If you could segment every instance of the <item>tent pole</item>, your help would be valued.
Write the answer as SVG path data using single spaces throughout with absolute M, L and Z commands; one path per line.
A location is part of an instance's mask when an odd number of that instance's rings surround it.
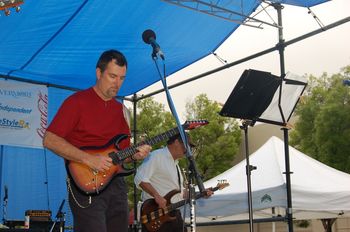
M 50 201 L 49 188 L 48 173 L 47 157 L 47 153 L 46 151 L 48 150 L 44 149 L 44 153 L 45 169 L 45 181 L 47 196 L 47 208 L 50 209 Z
M 291 173 L 290 171 L 289 152 L 288 129 L 289 128 L 286 127 L 282 128 L 284 135 L 284 139 L 285 161 L 285 166 L 286 172 L 285 170 L 286 179 L 287 201 L 287 208 L 286 213 L 288 224 L 288 230 L 289 232 L 293 232 L 293 223 L 292 206 L 291 183 L 290 175 Z M 284 53 L 285 43 L 283 35 L 282 14 L 282 12 L 283 6 L 279 3 L 275 4 L 274 5 L 274 6 L 277 12 L 278 18 L 278 38 L 279 40 L 277 45 L 279 53 L 280 61 L 281 82 L 282 82 L 285 76 L 285 64 Z M 281 84 L 280 89 L 280 95 L 281 97 L 282 86 Z M 280 100 L 282 99 L 279 99 L 279 105 L 281 104 Z
M 2 180 L 3 180 L 2 176 L 3 170 L 4 150 L 4 145 L 0 145 L 0 187 L 2 187 L 3 185 Z M 5 224 L 6 224 L 7 216 L 7 201 L 6 193 L 4 192 L 4 199 L 2 207 L 3 207 L 2 223 Z M 6 190 L 6 183 L 4 186 L 5 189 L 4 191 L 7 191 Z
M 169 89 L 172 89 L 182 85 L 210 75 L 215 73 L 232 67 L 248 61 L 257 58 L 275 51 L 279 49 L 279 44 L 278 44 L 273 47 L 264 50 L 259 52 L 240 59 L 224 65 L 214 69 L 208 71 L 187 79 L 168 86 Z M 286 47 L 293 44 L 308 38 L 327 31 L 328 30 L 336 27 L 348 22 L 350 22 L 350 17 L 347 17 L 340 20 L 323 27 L 323 28 L 318 29 L 297 37 L 293 39 L 286 41 L 285 40 L 283 44 L 285 48 Z M 139 99 L 140 100 L 160 93 L 164 92 L 164 89 L 159 89 L 147 94 L 143 94 Z
M 134 182 L 133 185 L 133 194 L 134 208 L 133 206 L 134 212 L 134 216 L 133 231 L 135 232 L 139 231 L 139 227 L 138 214 L 138 208 L 137 195 L 137 191 L 138 191 L 136 186 Z M 134 94 L 132 99 L 133 105 L 133 132 L 132 130 L 134 140 L 134 144 L 138 143 L 137 142 L 137 119 L 136 121 L 137 115 L 137 100 L 138 102 L 137 96 L 138 95 Z M 134 174 L 133 173 L 135 179 L 136 170 L 137 166 L 135 161 L 133 162 Z

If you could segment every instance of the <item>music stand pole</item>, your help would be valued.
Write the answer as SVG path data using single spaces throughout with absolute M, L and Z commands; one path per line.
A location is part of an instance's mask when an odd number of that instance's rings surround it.
M 256 166 L 254 166 L 250 165 L 249 159 L 249 155 L 248 136 L 248 126 L 252 126 L 253 124 L 253 122 L 249 120 L 245 120 L 242 122 L 242 126 L 239 127 L 243 130 L 244 130 L 245 140 L 245 153 L 246 165 L 247 185 L 248 206 L 249 218 L 249 231 L 252 232 L 254 231 L 253 222 L 253 216 L 252 197 L 251 176 L 251 171 L 256 169 Z
M 294 231 L 293 224 L 292 202 L 291 185 L 291 181 L 290 174 L 292 174 L 294 173 L 290 171 L 290 164 L 289 149 L 289 145 L 288 128 L 284 127 L 285 128 L 282 128 L 284 136 L 284 140 L 285 158 L 285 168 L 286 170 L 284 174 L 286 174 L 286 180 L 287 200 L 287 206 L 286 213 L 288 221 L 288 230 L 289 232 L 293 232 Z

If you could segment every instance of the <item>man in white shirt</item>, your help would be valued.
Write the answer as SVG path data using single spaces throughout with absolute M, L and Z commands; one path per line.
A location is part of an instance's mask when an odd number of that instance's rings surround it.
M 151 152 L 149 156 L 144 160 L 142 164 L 137 170 L 134 182 L 135 182 L 136 186 L 142 190 L 142 202 L 153 197 L 159 208 L 166 209 L 167 201 L 164 197 L 166 194 L 173 190 L 178 190 L 181 192 L 175 195 L 171 198 L 171 202 L 177 202 L 183 199 L 184 193 L 183 177 L 181 174 L 178 164 L 179 159 L 185 156 L 186 152 L 186 148 L 182 141 L 180 134 L 178 134 L 170 138 L 167 142 L 167 146 L 164 147 Z M 176 210 L 170 213 L 170 215 L 176 217 L 176 220 L 169 221 L 162 224 L 159 231 L 176 232 L 184 231 L 183 220 L 179 210 Z M 187 132 L 186 134 L 188 141 L 190 141 Z M 147 229 L 143 227 L 143 231 L 147 231 Z M 190 147 L 194 146 L 189 142 Z

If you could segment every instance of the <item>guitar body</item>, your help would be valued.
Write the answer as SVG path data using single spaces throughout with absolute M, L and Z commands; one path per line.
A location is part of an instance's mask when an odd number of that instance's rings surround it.
M 159 230 L 162 224 L 168 221 L 175 220 L 176 218 L 169 215 L 169 213 L 178 208 L 185 205 L 185 204 L 189 203 L 189 199 L 185 199 L 175 203 L 171 203 L 171 198 L 176 194 L 180 192 L 179 190 L 172 190 L 164 196 L 167 202 L 166 210 L 160 209 L 154 199 L 149 199 L 145 201 L 142 205 L 141 210 L 141 222 L 146 228 L 150 232 L 155 232 Z M 219 182 L 216 187 L 208 189 L 214 192 L 222 189 L 230 185 L 226 181 L 222 180 L 220 184 Z M 205 195 L 205 193 L 197 193 L 194 199 L 199 199 Z
M 76 186 L 83 192 L 88 195 L 93 194 L 97 194 L 101 192 L 110 182 L 115 176 L 125 175 L 129 175 L 133 173 L 133 169 L 128 169 L 124 168 L 122 160 L 113 160 L 113 164 L 109 170 L 105 172 L 97 172 L 93 170 L 89 167 L 84 164 L 72 161 L 67 161 L 66 165 L 69 176 L 72 178 Z M 115 137 L 111 140 L 105 145 L 100 147 L 82 147 L 81 149 L 92 155 L 96 155 L 109 156 L 119 151 L 120 149 L 118 144 L 129 136 L 123 134 Z
M 141 221 L 147 229 L 150 232 L 155 232 L 160 229 L 160 227 L 163 223 L 174 220 L 177 218 L 169 215 L 170 209 L 169 211 L 169 206 L 166 210 L 160 209 L 154 199 L 147 199 L 142 205 L 141 212 Z M 167 206 L 171 205 L 171 198 L 176 194 L 180 192 L 179 190 L 173 190 L 164 196 L 167 202 Z
M 84 164 L 72 161 L 66 161 L 66 167 L 68 174 L 80 191 L 87 195 L 98 194 L 105 189 L 113 178 L 118 175 L 129 175 L 133 173 L 134 169 L 126 169 L 123 164 L 125 160 L 138 152 L 137 147 L 147 144 L 151 146 L 167 139 L 174 135 L 179 133 L 178 128 L 176 127 L 172 129 L 154 137 L 137 144 L 124 149 L 120 149 L 119 144 L 125 139 L 130 136 L 124 134 L 118 135 L 111 139 L 106 145 L 99 147 L 82 147 L 79 149 L 83 150 L 92 155 L 110 156 L 114 165 L 107 171 L 103 172 L 97 172 Z M 187 121 L 182 125 L 183 129 L 191 130 L 209 123 L 205 120 L 196 120 L 194 121 Z

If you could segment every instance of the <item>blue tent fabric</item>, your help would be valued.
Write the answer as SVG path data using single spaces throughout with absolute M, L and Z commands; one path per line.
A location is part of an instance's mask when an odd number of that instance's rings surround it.
M 104 0 L 26 0 L 21 6 L 21 13 L 12 12 L 7 18 L 2 14 L 0 18 L 0 76 L 19 78 L 26 80 L 81 89 L 85 89 L 95 83 L 95 67 L 97 59 L 102 51 L 113 48 L 122 51 L 128 59 L 128 70 L 126 80 L 118 95 L 127 97 L 158 81 L 159 77 L 151 56 L 152 48 L 143 42 L 141 37 L 143 30 L 150 29 L 155 31 L 157 41 L 165 55 L 165 64 L 168 75 L 181 69 L 213 52 L 220 44 L 238 28 L 239 24 L 157 0 Z M 32 209 L 49 209 L 55 214 L 62 200 L 66 198 L 65 173 L 63 160 L 48 150 L 3 146 L 0 141 L 1 148 L 0 159 L 0 176 L 1 200 L 4 196 L 4 186 L 8 186 L 9 192 L 7 219 L 23 219 L 25 210 Z M 241 0 L 233 4 L 232 1 L 217 1 L 220 6 L 247 16 L 254 12 L 261 2 L 260 0 Z M 49 122 L 65 98 L 73 92 L 63 89 L 49 88 Z M 307 7 L 322 3 L 327 0 L 283 0 L 271 2 Z M 235 16 L 237 20 L 244 20 L 244 16 Z M 67 203 L 63 211 L 67 212 Z M 4 216 L 1 210 L 0 217 Z
M 209 54 L 217 48 L 239 25 L 222 19 L 160 1 L 113 0 L 101 1 L 94 0 L 84 1 L 60 0 L 59 4 L 54 0 L 39 1 L 35 0 L 26 0 L 20 13 L 13 12 L 9 17 L 2 17 L 0 21 L 1 34 L 0 39 L 0 74 L 7 75 L 54 84 L 79 88 L 86 88 L 95 82 L 94 72 L 96 61 L 102 51 L 112 48 L 121 50 L 126 56 L 129 62 L 127 78 L 119 94 L 123 96 L 130 95 L 158 81 L 159 77 L 151 57 L 151 48 L 142 41 L 141 36 L 143 31 L 150 28 L 156 32 L 157 40 L 165 54 L 167 73 L 170 74 Z M 261 2 L 257 0 L 250 0 L 237 4 L 226 4 L 222 1 L 223 6 L 234 12 L 249 16 Z M 299 0 L 290 1 L 286 0 L 281 2 L 308 6 L 324 2 L 324 0 L 303 1 Z M 243 16 L 236 16 L 237 20 L 244 20 Z
M 239 26 L 213 17 L 159 1 L 74 1 L 64 0 L 57 4 L 52 4 L 56 1 L 27 1 L 23 5 L 21 12 L 2 19 L 0 23 L 0 28 L 8 28 L 9 34 L 2 32 L 0 62 L 0 74 L 8 75 L 55 84 L 79 88 L 85 88 L 95 83 L 95 64 L 101 52 L 107 49 L 115 48 L 121 51 L 126 55 L 129 65 L 126 81 L 119 95 L 130 95 L 151 84 L 159 79 L 151 57 L 151 48 L 142 41 L 141 36 L 143 31 L 149 28 L 153 29 L 157 35 L 157 40 L 165 54 L 168 73 L 171 73 L 208 54 L 214 49 L 230 34 Z M 250 12 L 256 8 L 259 3 L 255 3 L 246 11 Z
M 322 1 L 314 0 L 271 0 L 271 2 L 276 3 L 286 4 L 291 5 L 303 7 L 311 7 L 325 2 L 329 0 L 320 0 Z

